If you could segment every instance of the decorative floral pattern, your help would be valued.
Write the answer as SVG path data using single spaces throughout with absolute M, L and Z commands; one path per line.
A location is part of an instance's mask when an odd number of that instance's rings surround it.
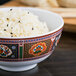
M 39 56 L 41 54 L 45 51 L 47 47 L 45 42 L 39 42 L 41 43 L 34 44 L 29 51 L 29 53 L 35 56 Z
M 12 53 L 12 52 L 8 47 L 4 45 L 0 45 L 0 56 L 3 57 L 7 57 L 11 55 Z

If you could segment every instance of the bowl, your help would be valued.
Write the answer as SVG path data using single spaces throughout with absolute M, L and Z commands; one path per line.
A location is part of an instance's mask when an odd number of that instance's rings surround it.
M 50 31 L 47 33 L 45 33 L 41 35 L 36 36 L 24 37 L 12 37 L 14 38 L 8 37 L 0 37 L 0 64 L 0 68 L 8 71 L 24 71 L 29 70 L 33 68 L 40 62 L 44 60 L 49 56 L 51 55 L 55 48 L 55 47 L 59 41 L 59 39 L 60 39 L 63 28 L 64 23 L 62 17 L 55 13 L 49 11 L 36 8 L 32 8 L 28 7 L 30 8 L 26 7 L 28 8 L 22 7 L 10 7 L 6 8 L 0 8 L 0 10 L 8 10 L 12 8 L 12 9 L 16 8 L 14 9 L 24 9 L 29 11 L 33 13 L 38 16 L 39 16 L 40 21 L 44 21 L 46 22 L 48 27 Z M 1 49 L 2 49 L 4 50 L 1 51 Z M 6 49 L 7 47 L 7 51 Z

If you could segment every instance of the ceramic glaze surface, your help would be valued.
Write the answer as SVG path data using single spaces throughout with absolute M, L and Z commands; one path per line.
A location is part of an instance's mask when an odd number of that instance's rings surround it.
M 47 35 L 39 37 L 27 39 L 0 39 L 0 61 L 23 61 L 37 59 L 42 57 L 48 54 L 53 51 L 59 40 L 61 35 L 62 29 L 61 27 L 61 29 L 57 31 L 54 33 Z
M 49 56 L 51 55 L 57 45 L 57 43 L 58 43 L 61 36 L 62 31 L 63 29 L 63 25 L 64 23 L 62 17 L 61 17 L 55 13 L 40 9 L 35 8 L 31 8 L 17 7 L 11 7 L 12 9 L 16 8 L 14 9 L 20 9 L 18 8 L 24 9 L 33 13 L 39 16 L 40 21 L 42 21 L 47 23 L 47 27 L 48 27 L 50 31 L 47 33 L 41 35 L 28 37 L 18 37 L 14 38 L 16 37 L 12 38 L 9 37 L 5 38 L 7 37 L 0 38 L 0 68 L 8 71 L 21 71 L 28 70 L 34 68 L 37 64 L 38 63 L 44 60 Z M 0 10 L 7 10 L 11 8 L 3 8 L 1 9 L 0 7 Z

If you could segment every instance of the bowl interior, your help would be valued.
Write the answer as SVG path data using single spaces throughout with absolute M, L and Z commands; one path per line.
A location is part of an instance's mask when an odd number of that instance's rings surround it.
M 32 12 L 38 16 L 39 16 L 39 20 L 43 22 L 46 22 L 47 25 L 50 31 L 50 32 L 54 30 L 59 29 L 63 26 L 63 20 L 62 19 L 58 14 L 47 11 L 36 9 L 37 10 L 31 9 L 25 9 L 28 10 L 31 12 Z
M 12 8 L 13 9 L 21 9 L 29 11 L 33 13 L 38 16 L 39 16 L 40 21 L 45 22 L 46 22 L 47 25 L 50 31 L 48 33 L 42 34 L 45 35 L 46 35 L 54 32 L 58 30 L 63 27 L 64 23 L 62 17 L 59 15 L 55 13 L 48 11 L 36 8 L 24 7 L 10 7 L 6 8 L 0 8 L 0 10 L 5 10 L 3 11 L 8 10 Z M 37 35 L 40 36 L 41 36 L 41 35 Z M 36 36 L 31 36 L 34 37 Z M 27 38 L 29 37 L 24 37 Z M 17 38 L 18 38 L 18 37 L 17 36 Z

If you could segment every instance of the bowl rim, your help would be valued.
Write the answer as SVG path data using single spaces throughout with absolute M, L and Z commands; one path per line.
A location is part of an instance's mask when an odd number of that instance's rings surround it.
M 4 7 L 0 8 L 0 9 L 4 10 L 2 9 L 15 9 L 13 8 L 17 9 L 21 8 L 19 9 L 29 9 L 33 10 L 31 9 L 44 12 L 49 13 L 50 13 L 59 17 L 61 21 L 62 22 L 60 26 L 53 30 L 43 34 L 35 36 L 31 36 L 23 37 L 0 37 L 0 38 L 5 39 L 22 39 L 29 38 L 27 39 L 32 38 L 40 37 L 44 36 L 55 33 L 56 32 L 63 28 L 64 24 L 64 20 L 63 19 L 59 14 L 46 10 L 39 8 L 27 7 Z

